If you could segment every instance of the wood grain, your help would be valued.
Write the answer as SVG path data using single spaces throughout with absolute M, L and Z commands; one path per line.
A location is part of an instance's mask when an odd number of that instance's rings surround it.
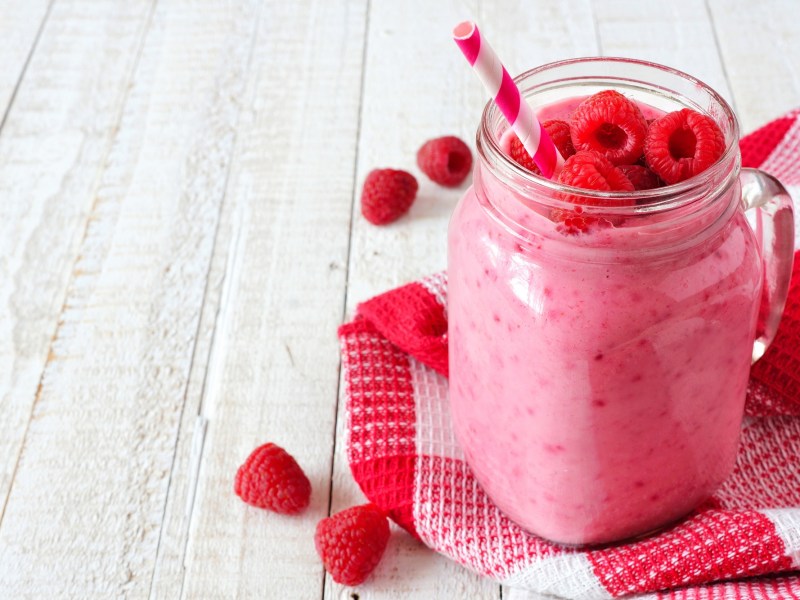
M 795 0 L 768 0 L 754 4 L 745 0 L 707 0 L 719 43 L 722 59 L 730 81 L 742 132 L 747 133 L 790 110 L 800 106 L 800 29 L 796 26 L 800 7 Z
M 428 138 L 453 133 L 472 143 L 486 95 L 450 39 L 450 30 L 460 19 L 475 18 L 512 73 L 552 60 L 603 53 L 655 60 L 688 71 L 732 99 L 745 132 L 800 104 L 800 8 L 795 0 L 677 0 L 673 2 L 586 0 L 571 3 L 500 1 L 264 0 L 2 0 L 0 9 L 0 386 L 0 597 L 321 598 L 396 600 L 403 598 L 535 598 L 482 579 L 394 529 L 387 555 L 371 580 L 355 589 L 336 584 L 324 574 L 313 548 L 313 528 L 323 515 L 363 501 L 346 464 L 335 327 L 365 298 L 446 266 L 446 221 L 465 188 L 446 190 L 431 183 L 415 167 L 415 151 Z M 236 467 L 255 446 L 270 439 L 296 455 L 315 487 L 310 509 L 297 519 L 280 517 L 242 505 L 231 490 Z M 419 197 L 409 215 L 387 228 L 372 227 L 359 213 L 360 184 L 370 169 L 387 166 L 408 169 L 420 179 Z
M 121 119 L 112 123 L 114 135 L 110 152 L 99 162 L 83 167 L 97 182 L 89 197 L 88 223 L 55 332 L 0 535 L 0 587 L 13 596 L 34 588 L 42 595 L 65 597 L 146 596 L 150 587 L 177 433 L 234 137 L 255 23 L 255 4 L 205 3 L 201 12 L 194 2 L 176 0 L 158 4 L 131 81 L 114 82 L 113 91 L 126 97 Z M 105 31 L 104 37 L 121 35 L 98 17 L 96 7 L 81 6 L 88 29 Z M 141 22 L 108 2 L 110 11 L 130 27 L 151 23 L 149 5 L 141 5 Z M 100 56 L 114 46 L 108 38 L 90 52 Z M 79 88 L 103 87 L 110 73 L 101 73 L 101 82 Z M 92 55 L 77 63 L 79 70 L 98 59 Z
M 226 199 L 226 230 L 221 230 L 216 249 L 227 261 L 206 385 L 199 403 L 186 405 L 209 419 L 186 553 L 184 597 L 320 598 L 324 571 L 312 545 L 316 522 L 328 512 L 338 362 L 336 329 L 342 317 L 357 130 L 366 2 L 307 0 L 267 3 L 255 43 L 243 115 Z M 295 456 L 312 481 L 312 504 L 301 517 L 283 517 L 244 505 L 231 491 L 236 469 L 254 447 L 267 441 L 278 443 Z M 166 517 L 167 526 L 184 511 L 184 502 L 177 497 Z M 190 444 L 192 435 L 189 427 L 180 444 Z
M 64 0 L 52 9 L 0 134 L 0 299 L 0 427 L 0 540 L 12 527 L 34 527 L 38 518 L 26 523 L 23 515 L 8 516 L 6 506 L 35 399 L 41 394 L 42 374 L 65 300 L 66 290 L 86 227 L 88 214 L 95 201 L 98 173 L 107 157 L 150 13 L 151 1 L 134 1 L 119 5 L 76 0 Z M 23 549 L 0 544 L 0 580 L 20 575 Z M 19 58 L 10 68 L 20 72 Z
M 48 0 L 5 0 L 0 6 L 0 63 L 0 121 L 1 124 L 24 72 L 47 15 L 50 3 Z
M 593 0 L 592 4 L 596 21 L 599 44 L 603 55 L 629 57 L 656 62 L 684 71 L 705 82 L 730 101 L 732 97 L 722 62 L 717 48 L 714 27 L 706 8 L 704 0 L 678 0 L 667 2 L 641 2 L 634 0 Z

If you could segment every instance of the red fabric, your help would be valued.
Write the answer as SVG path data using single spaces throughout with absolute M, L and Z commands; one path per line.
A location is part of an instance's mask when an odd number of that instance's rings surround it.
M 742 166 L 747 167 L 756 167 L 761 166 L 786 134 L 795 121 L 795 115 L 790 115 L 770 122 L 740 141 L 740 147 L 742 158 Z
M 745 580 L 733 583 L 723 583 L 705 586 L 699 590 L 693 587 L 687 588 L 680 588 L 657 594 L 653 597 L 659 600 L 691 600 L 699 597 L 705 600 L 800 600 L 800 589 L 797 584 L 797 577 L 763 577 L 756 580 Z
M 444 376 L 448 376 L 447 322 L 444 307 L 418 283 L 414 282 L 393 290 L 391 296 L 384 294 L 362 303 L 358 309 L 359 315 L 372 323 L 381 334 L 414 357 Z
M 353 475 L 368 498 L 429 547 L 490 578 L 559 598 L 611 598 L 637 593 L 647 598 L 674 598 L 679 600 L 745 598 L 763 599 L 800 598 L 800 577 L 791 574 L 800 568 L 800 410 L 800 262 L 798 258 L 783 319 L 773 344 L 752 370 L 740 447 L 734 472 L 713 498 L 677 525 L 643 540 L 590 549 L 560 547 L 525 532 L 503 515 L 481 489 L 467 465 L 453 434 L 447 398 L 447 339 L 446 276 L 440 273 L 381 295 L 359 306 L 356 319 L 340 328 L 348 435 L 348 457 Z M 779 173 L 796 198 L 800 179 L 800 137 L 800 110 L 741 140 L 746 161 Z
M 408 355 L 379 335 L 368 320 L 358 319 L 352 323 L 343 325 L 338 334 L 351 342 L 346 350 L 358 359 L 346 362 L 347 368 L 345 376 L 348 383 L 350 402 L 347 414 L 348 444 L 348 458 L 352 473 L 367 498 L 378 507 L 385 511 L 399 524 L 416 536 L 413 520 L 413 487 L 416 456 L 415 452 L 414 401 L 410 380 Z M 384 444 L 383 440 L 391 440 L 392 444 Z M 371 400 L 379 397 L 378 403 Z
M 616 597 L 643 590 L 655 590 L 691 584 L 786 571 L 792 567 L 792 561 L 785 553 L 785 547 L 772 522 L 758 511 L 724 511 L 711 509 L 700 513 L 664 533 L 642 541 L 590 553 L 589 558 L 595 573 L 605 588 Z M 653 557 L 657 557 L 659 568 L 653 570 Z M 721 546 L 733 550 L 728 553 L 719 553 Z
M 533 536 L 528 535 L 495 508 L 492 502 L 479 486 L 463 460 L 440 456 L 424 455 L 419 462 L 420 481 L 427 483 L 419 488 L 418 503 L 423 506 L 444 507 L 439 516 L 433 509 L 422 521 L 428 534 L 426 541 L 434 542 L 437 549 L 463 563 L 477 567 L 478 571 L 501 580 L 516 566 L 532 556 L 542 558 L 563 553 L 565 549 Z M 432 526 L 438 527 L 435 532 L 430 531 Z M 459 498 L 459 502 L 453 502 L 452 498 Z M 450 523 L 459 525 L 451 528 Z
M 736 470 L 715 495 L 718 507 L 728 509 L 747 509 L 757 507 L 761 509 L 775 509 L 800 506 L 800 469 L 796 463 L 800 454 L 800 418 L 777 417 L 755 420 L 742 430 Z
M 771 401 L 777 403 L 770 407 L 773 411 L 785 414 L 800 415 L 800 360 L 800 260 L 795 259 L 793 270 L 793 275 L 789 293 L 779 329 L 772 343 L 761 359 L 754 364 L 751 370 L 751 391 L 759 390 L 760 404 Z M 755 400 L 755 394 L 751 393 L 751 398 Z

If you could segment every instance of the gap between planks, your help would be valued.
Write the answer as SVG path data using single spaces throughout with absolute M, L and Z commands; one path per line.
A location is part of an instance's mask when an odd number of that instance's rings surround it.
M 0 526 L 2 526 L 8 504 L 17 474 L 35 410 L 42 393 L 45 374 L 48 366 L 54 358 L 54 346 L 64 322 L 60 316 L 50 336 L 47 348 L 47 357 L 41 369 L 35 393 L 18 450 L 8 487 L 9 491 L 5 496 L 0 514 Z M 138 40 L 133 59 L 121 89 L 126 90 L 119 99 L 113 120 L 112 130 L 119 130 L 128 93 L 127 91 L 137 69 L 157 0 L 151 0 L 147 15 L 144 19 L 142 27 L 136 35 Z M 46 14 L 37 33 L 36 40 L 27 57 L 22 74 L 17 82 L 0 126 L 0 135 L 11 112 L 17 93 L 22 83 L 27 70 L 49 18 L 55 0 L 51 0 L 48 5 Z M 66 285 L 62 304 L 57 314 L 62 316 L 67 307 L 68 291 L 74 283 L 81 257 L 76 253 Z M 99 199 L 97 192 L 102 172 L 98 171 L 90 195 L 94 199 L 86 214 L 90 215 L 94 213 Z M 83 222 L 83 227 L 78 247 L 82 247 L 87 238 L 90 222 L 88 215 Z M 114 136 L 108 136 L 101 164 L 105 164 L 111 151 L 114 141 Z
M 26 73 L 32 57 L 35 52 L 45 26 L 49 18 L 52 7 L 55 0 L 49 0 L 45 11 L 37 30 L 32 44 L 27 54 L 15 84 L 14 85 L 7 104 L 0 120 L 0 136 L 2 134 L 6 121 L 15 101 L 17 93 Z M 2 519 L 2 515 L 0 515 L 0 522 Z

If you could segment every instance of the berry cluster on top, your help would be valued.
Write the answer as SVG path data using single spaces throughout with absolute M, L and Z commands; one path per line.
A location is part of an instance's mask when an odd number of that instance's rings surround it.
M 683 181 L 702 172 L 718 160 L 725 150 L 724 135 L 715 121 L 708 116 L 690 109 L 684 109 L 666 114 L 648 123 L 637 104 L 615 90 L 606 90 L 586 98 L 566 120 L 552 120 L 544 122 L 543 126 L 566 161 L 558 177 L 560 183 L 591 190 L 610 191 L 633 191 L 650 189 Z M 510 156 L 521 165 L 538 175 L 539 171 L 517 137 L 511 139 Z

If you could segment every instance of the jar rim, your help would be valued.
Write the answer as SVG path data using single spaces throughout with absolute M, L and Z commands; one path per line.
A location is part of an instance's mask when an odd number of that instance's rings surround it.
M 532 192 L 539 198 L 547 198 L 545 203 L 555 208 L 569 208 L 579 204 L 588 212 L 601 211 L 605 214 L 628 215 L 669 211 L 686 205 L 706 195 L 711 182 L 713 188 L 725 185 L 738 174 L 739 148 L 739 125 L 733 109 L 723 97 L 706 83 L 680 70 L 653 62 L 623 57 L 584 57 L 547 63 L 522 73 L 513 79 L 525 96 L 538 89 L 561 81 L 576 83 L 602 79 L 639 84 L 653 90 L 661 90 L 667 94 L 688 100 L 674 90 L 645 81 L 622 77 L 594 75 L 550 80 L 525 88 L 525 82 L 540 74 L 581 64 L 617 64 L 632 65 L 674 76 L 687 82 L 709 96 L 720 108 L 729 126 L 725 149 L 717 161 L 701 173 L 680 182 L 654 189 L 629 192 L 589 190 L 559 183 L 531 172 L 517 163 L 503 150 L 495 128 L 498 121 L 505 122 L 496 104 L 490 100 L 484 108 L 476 137 L 476 145 L 479 158 L 504 182 L 528 195 Z M 576 197 L 587 201 L 573 202 Z M 559 200 L 569 196 L 573 201 Z M 633 205 L 629 202 L 632 197 L 637 200 Z

